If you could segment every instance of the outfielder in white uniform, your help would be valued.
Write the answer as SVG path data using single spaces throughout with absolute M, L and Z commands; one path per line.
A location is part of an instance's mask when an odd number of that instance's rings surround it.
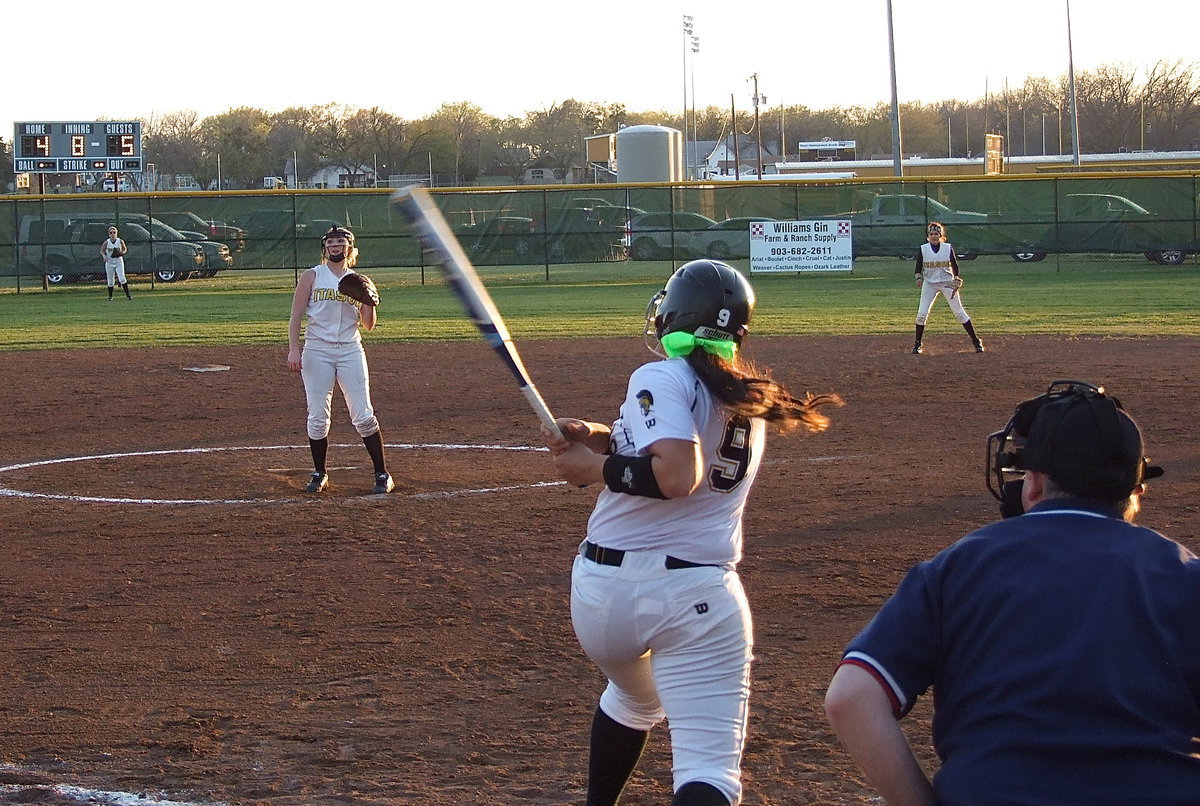
M 542 431 L 560 476 L 574 485 L 604 483 L 573 566 L 571 600 L 572 625 L 583 649 L 609 679 L 592 721 L 587 806 L 613 806 L 632 774 L 653 726 L 667 718 L 673 750 L 673 806 L 729 806 L 742 800 L 740 765 L 745 742 L 753 640 L 751 615 L 736 568 L 742 556 L 742 513 L 762 457 L 766 422 L 820 432 L 829 422 L 818 408 L 839 401 L 834 395 L 795 397 L 737 355 L 756 301 L 750 283 L 732 267 L 716 261 L 696 260 L 681 267 L 647 308 L 647 335 L 655 351 L 667 359 L 643 365 L 631 375 L 619 418 L 610 426 L 571 418 L 558 419 L 562 437 Z
M 916 285 L 921 288 L 921 297 L 916 318 L 915 338 L 912 354 L 923 353 L 923 333 L 929 315 L 939 293 L 945 297 L 953 314 L 963 327 L 970 338 L 977 354 L 985 351 L 982 340 L 977 336 L 970 318 L 962 304 L 960 291 L 962 284 L 957 258 L 951 244 L 945 241 L 945 226 L 938 222 L 930 222 L 927 227 L 927 242 L 918 249 L 915 270 Z
M 131 296 L 126 277 L 123 255 L 127 252 L 127 247 L 124 241 L 118 235 L 118 229 L 114 225 L 108 229 L 108 238 L 101 244 L 100 254 L 104 263 L 106 275 L 108 300 L 112 301 L 115 282 L 119 282 L 127 298 L 131 300 Z
M 346 228 L 335 226 L 322 236 L 323 261 L 300 275 L 294 296 L 289 324 L 288 369 L 301 372 L 307 399 L 307 432 L 314 468 L 306 492 L 323 492 L 329 483 L 326 465 L 334 383 L 341 388 L 353 425 L 363 440 L 373 464 L 374 476 L 373 495 L 391 492 L 395 485 L 386 468 L 381 431 L 370 398 L 368 367 L 359 329 L 372 330 L 376 324 L 376 307 L 361 305 L 338 291 L 339 279 L 353 270 L 358 254 L 353 234 Z M 300 329 L 302 319 L 306 319 L 305 339 L 301 350 Z

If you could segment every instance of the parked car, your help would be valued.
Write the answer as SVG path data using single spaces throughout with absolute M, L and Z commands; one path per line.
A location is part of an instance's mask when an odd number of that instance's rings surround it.
M 234 257 L 228 245 L 222 242 L 207 240 L 204 234 L 187 230 L 179 230 L 180 234 L 186 238 L 200 245 L 204 251 L 205 257 L 204 268 L 196 274 L 201 277 L 212 277 L 220 270 L 232 269 L 234 262 Z
M 107 238 L 108 227 L 115 222 L 110 214 L 82 213 L 22 217 L 18 225 L 19 259 L 22 267 L 43 273 L 50 284 L 93 281 L 106 277 L 98 246 Z M 205 269 L 205 253 L 202 246 L 190 241 L 177 231 L 146 216 L 129 215 L 118 222 L 121 236 L 130 248 L 124 260 L 128 275 L 151 274 L 160 282 L 177 282 Z
M 268 210 L 251 211 L 235 217 L 231 223 L 245 232 L 248 245 L 268 245 L 286 238 L 303 238 L 310 233 L 310 221 L 306 213 L 289 210 Z
M 633 217 L 629 223 L 629 241 L 630 255 L 637 260 L 647 260 L 675 256 L 690 256 L 695 254 L 689 246 L 694 233 L 706 230 L 718 222 L 701 214 L 681 211 L 646 212 Z
M 182 232 L 194 232 L 201 233 L 205 240 L 218 241 L 226 244 L 231 252 L 236 252 L 245 248 L 247 233 L 241 228 L 218 220 L 207 220 L 193 212 L 187 211 L 162 212 L 155 210 L 154 217 Z
M 1044 259 L 1048 251 L 1067 253 L 1100 252 L 1142 252 L 1149 261 L 1174 267 L 1185 262 L 1189 250 L 1182 248 L 1160 248 L 1171 239 L 1170 232 L 1179 225 L 1153 213 L 1125 196 L 1096 193 L 1074 193 L 1065 195 L 1059 200 L 1058 211 L 1056 222 L 1045 221 L 1039 234 L 1011 254 L 1017 262 L 1036 262 Z
M 534 253 L 535 243 L 534 222 L 532 218 L 520 216 L 495 216 L 481 224 L 463 228 L 458 235 L 468 244 L 468 252 L 473 260 L 483 263 L 494 261 L 507 257 L 512 257 L 522 262 L 538 258 Z
M 749 258 L 750 252 L 749 226 L 754 222 L 773 221 L 778 220 L 766 217 L 734 217 L 715 223 L 707 229 L 693 233 L 690 248 L 696 254 L 719 260 L 727 260 L 733 258 Z

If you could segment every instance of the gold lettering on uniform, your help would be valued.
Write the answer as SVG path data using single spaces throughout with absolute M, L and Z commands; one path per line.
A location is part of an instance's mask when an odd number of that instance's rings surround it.
M 345 295 L 339 293 L 336 289 L 320 288 L 314 288 L 311 298 L 313 302 L 331 300 L 345 302 L 358 305 L 358 303 Z

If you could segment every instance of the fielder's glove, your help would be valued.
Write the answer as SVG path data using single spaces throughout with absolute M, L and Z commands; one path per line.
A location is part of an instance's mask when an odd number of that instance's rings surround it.
M 380 298 L 374 282 L 368 276 L 354 272 L 351 272 L 342 277 L 339 283 L 338 289 L 340 293 L 364 305 L 376 306 L 380 303 Z
M 923 274 L 915 274 L 915 282 L 918 287 L 921 287 L 923 284 Z
M 962 288 L 964 282 L 962 276 L 954 276 L 950 281 L 949 285 L 956 291 Z

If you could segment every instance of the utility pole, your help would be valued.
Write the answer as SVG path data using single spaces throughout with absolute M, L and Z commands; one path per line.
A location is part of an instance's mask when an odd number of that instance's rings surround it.
M 762 152 L 762 138 L 761 134 L 759 110 L 760 100 L 765 104 L 765 99 L 759 95 L 758 88 L 758 74 L 754 73 L 748 80 L 753 82 L 754 92 L 753 97 L 754 119 L 754 129 L 756 137 L 756 146 L 757 150 L 756 159 L 756 178 L 761 180 L 763 167 Z
M 731 136 L 733 144 L 735 173 L 735 180 L 740 180 L 740 154 L 738 144 L 738 132 L 736 114 L 736 109 L 734 101 L 734 96 L 731 92 Z

